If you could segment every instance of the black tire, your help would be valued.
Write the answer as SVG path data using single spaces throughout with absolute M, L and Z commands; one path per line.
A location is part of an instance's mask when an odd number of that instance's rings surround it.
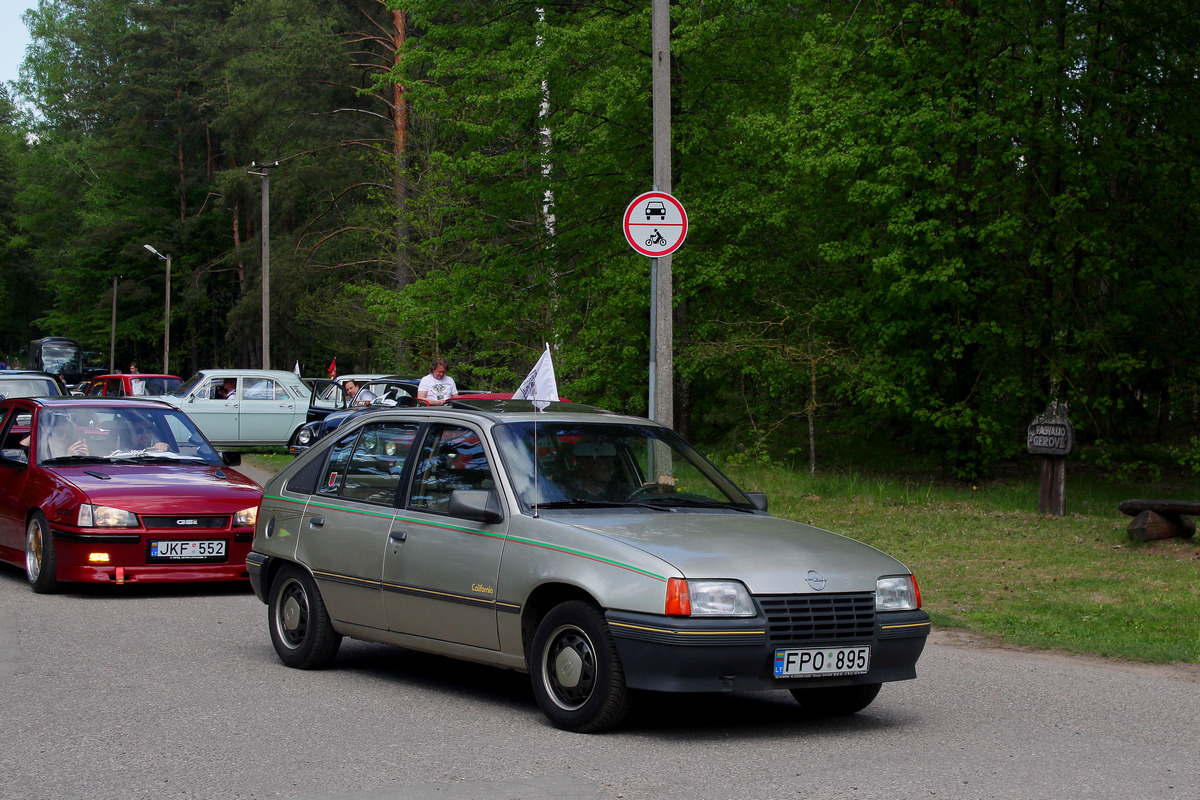
M 47 518 L 40 512 L 35 511 L 28 520 L 25 540 L 26 560 L 26 577 L 34 593 L 47 594 L 57 592 L 61 586 L 56 574 L 56 557 L 53 539 Z
M 530 652 L 529 664 L 534 693 L 541 709 L 552 724 L 561 729 L 586 733 L 606 730 L 618 725 L 630 709 L 632 696 L 625 683 L 623 671 L 615 645 L 602 612 L 592 604 L 581 601 L 569 601 L 554 607 L 541 621 L 534 636 Z
M 864 709 L 872 703 L 880 691 L 882 683 L 875 683 L 835 687 L 803 689 L 792 689 L 791 693 L 805 712 L 814 717 L 844 716 L 856 713 Z
M 282 568 L 275 577 L 271 585 L 268 607 L 268 621 L 272 642 L 279 657 L 286 665 L 301 669 L 314 669 L 328 664 L 338 651 L 342 637 L 334 630 L 315 581 L 307 571 L 295 565 L 289 565 Z

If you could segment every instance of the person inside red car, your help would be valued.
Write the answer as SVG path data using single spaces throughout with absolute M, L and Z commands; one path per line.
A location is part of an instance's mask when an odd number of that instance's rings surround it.
M 160 440 L 154 427 L 150 421 L 142 419 L 133 420 L 131 440 L 133 449 L 163 451 L 170 450 L 170 445 L 166 442 Z
M 88 455 L 87 443 L 76 432 L 76 428 L 71 418 L 64 414 L 55 414 L 51 416 L 50 426 L 43 438 L 42 451 L 42 460 L 71 456 L 83 456 Z

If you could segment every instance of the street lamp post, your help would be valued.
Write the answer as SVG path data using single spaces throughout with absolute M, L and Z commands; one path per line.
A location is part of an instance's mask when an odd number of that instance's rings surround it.
M 170 339 L 169 335 L 170 317 L 171 289 L 171 256 L 160 254 L 152 245 L 147 244 L 143 246 L 160 259 L 166 262 L 165 302 L 164 323 L 163 354 L 163 365 L 162 370 L 164 374 L 169 374 L 169 355 Z

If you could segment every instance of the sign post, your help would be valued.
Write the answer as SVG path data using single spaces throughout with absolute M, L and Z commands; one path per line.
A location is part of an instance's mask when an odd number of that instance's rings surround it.
M 1067 404 L 1053 401 L 1030 424 L 1027 431 L 1027 451 L 1042 457 L 1038 512 L 1062 517 L 1065 512 L 1065 457 L 1073 449 L 1074 430 L 1067 417 Z

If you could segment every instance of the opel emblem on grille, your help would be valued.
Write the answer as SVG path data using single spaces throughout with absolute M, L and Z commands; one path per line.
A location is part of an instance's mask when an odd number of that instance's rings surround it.
M 177 519 L 176 524 L 180 526 L 193 525 L 197 525 L 199 520 L 193 519 Z
M 822 591 L 826 584 L 826 578 L 815 570 L 808 570 L 806 577 L 806 581 L 811 588 L 817 591 Z

